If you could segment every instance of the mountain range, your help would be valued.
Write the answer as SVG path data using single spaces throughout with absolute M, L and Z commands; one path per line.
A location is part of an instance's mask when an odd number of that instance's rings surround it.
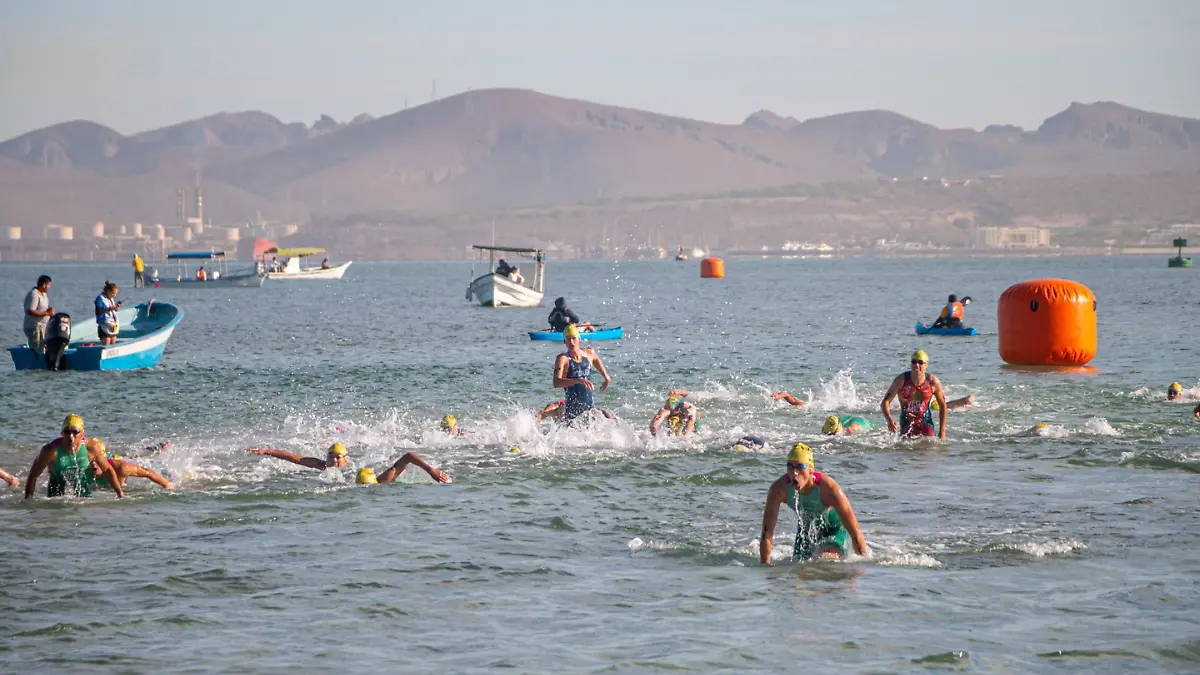
M 1200 171 L 1200 120 L 1148 112 L 1109 102 L 1073 103 L 1031 131 L 1000 123 L 982 129 L 942 129 L 887 110 L 858 111 L 801 121 L 765 110 L 750 114 L 742 124 L 718 124 L 514 89 L 470 91 L 374 119 L 365 114 L 343 124 L 325 116 L 312 125 L 286 122 L 260 111 L 221 113 L 127 136 L 96 122 L 77 120 L 38 129 L 0 143 L 0 224 L 37 225 L 47 222 L 174 222 L 176 187 L 203 186 L 206 215 L 219 221 L 244 222 L 257 211 L 276 217 L 302 220 L 314 213 L 433 212 L 749 190 L 786 185 L 922 177 L 960 179 L 999 174 L 1007 177 L 1136 175 Z

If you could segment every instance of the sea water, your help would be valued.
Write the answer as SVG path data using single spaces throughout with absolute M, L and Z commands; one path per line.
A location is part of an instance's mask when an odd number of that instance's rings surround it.
M 45 475 L 33 502 L 18 489 L 0 488 L 0 660 L 23 671 L 64 673 L 485 672 L 785 672 L 916 672 L 944 668 L 973 672 L 1180 672 L 1200 670 L 1200 423 L 1190 413 L 1200 398 L 1200 277 L 1151 257 L 973 259 L 728 260 L 724 280 L 700 280 L 696 262 L 549 262 L 544 308 L 489 310 L 464 301 L 470 263 L 355 263 L 341 282 L 268 281 L 261 289 L 121 288 L 122 300 L 173 302 L 186 312 L 157 368 L 113 373 L 0 371 L 0 466 L 24 477 L 39 446 L 55 437 L 67 412 L 82 414 L 87 432 L 177 483 L 171 492 L 133 478 L 125 498 L 45 499 Z M 1087 284 L 1098 297 L 1099 347 L 1094 374 L 1032 373 L 1004 368 L 997 351 L 996 299 L 1013 282 L 1057 276 Z M 817 468 L 843 485 L 872 549 L 872 559 L 820 564 L 789 561 L 795 518 L 780 513 L 773 566 L 758 564 L 758 540 L 767 486 L 782 474 L 786 449 L 799 440 L 813 446 Z M 563 394 L 551 386 L 553 360 L 562 345 L 531 341 L 558 295 L 587 320 L 626 328 L 623 341 L 595 343 L 613 384 L 595 399 L 618 417 L 580 430 L 536 423 L 534 413 Z M 925 349 L 950 398 L 975 394 L 974 407 L 950 412 L 946 442 L 900 442 L 884 428 L 878 401 L 915 348 Z M 86 322 L 104 280 L 131 281 L 128 265 L 0 265 L 0 295 L 10 301 L 0 333 L 20 344 L 20 301 L 41 273 L 53 276 L 52 305 Z M 696 438 L 650 436 L 647 425 L 670 388 L 689 389 L 705 424 Z M 981 331 L 976 337 L 917 337 L 912 326 L 935 318 L 948 293 L 972 296 L 965 322 Z M 449 473 L 454 482 L 439 486 L 413 466 L 394 484 L 358 487 L 353 472 L 366 465 L 378 472 L 409 450 Z M 319 472 L 245 451 L 261 445 L 319 457 L 336 440 L 350 448 L 349 468 Z M 883 428 L 849 438 L 821 436 L 824 417 L 854 413 Z M 758 453 L 728 449 L 744 432 L 762 435 L 771 445 Z M 442 414 L 453 413 L 467 434 L 451 438 L 437 429 Z M 137 457 L 138 448 L 164 440 L 174 443 L 169 453 Z M 809 403 L 798 409 L 769 397 L 782 389 Z M 1164 400 L 1173 379 L 1186 387 L 1183 403 Z

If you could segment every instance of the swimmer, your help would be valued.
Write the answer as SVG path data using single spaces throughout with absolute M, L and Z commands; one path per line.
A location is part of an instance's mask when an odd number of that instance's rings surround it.
M 779 392 L 771 395 L 772 400 L 782 400 L 792 405 L 797 407 L 806 405 L 807 403 L 797 398 L 793 395 L 785 391 Z
M 443 432 L 453 436 L 461 436 L 467 433 L 458 428 L 456 418 L 451 414 L 446 414 L 442 419 L 440 427 Z
M 657 412 L 650 422 L 650 431 L 652 435 L 656 435 L 662 423 L 666 421 L 672 433 L 691 435 L 700 427 L 700 413 L 694 405 L 672 394 Z M 682 390 L 671 390 L 675 392 Z
M 1181 397 L 1183 389 L 1181 384 L 1177 381 L 1170 385 L 1167 391 L 1167 401 L 1173 401 Z
M 2 468 L 0 468 L 0 479 L 8 483 L 10 487 L 17 487 L 20 481 L 16 476 L 6 471 Z
M 173 485 L 159 474 L 152 470 L 136 464 L 118 455 L 109 454 L 105 451 L 110 463 L 116 473 L 123 488 L 129 478 L 145 478 L 166 489 L 173 489 Z M 88 466 L 97 487 L 105 489 L 111 489 L 110 483 L 97 463 L 93 462 Z M 102 441 L 96 440 L 101 449 L 105 449 L 105 445 Z
M 313 457 L 304 457 L 286 450 L 259 448 L 248 448 L 247 451 L 257 455 L 270 456 L 294 463 L 305 467 L 322 471 L 331 468 L 342 468 L 348 465 L 348 453 L 344 445 L 340 441 L 330 445 L 325 459 Z
M 387 483 L 395 481 L 398 476 L 403 473 L 410 463 L 422 469 L 435 481 L 439 483 L 445 483 L 450 482 L 450 477 L 444 472 L 428 464 L 414 452 L 407 452 L 387 469 L 377 476 L 373 469 L 366 467 L 359 470 L 356 477 L 356 484 L 368 484 Z
M 947 406 L 940 380 L 932 374 L 927 374 L 928 356 L 924 350 L 919 349 L 911 355 L 911 369 L 899 375 L 894 379 L 880 405 L 890 431 L 894 433 L 900 430 L 903 437 L 934 436 L 934 430 L 931 409 L 931 401 L 936 400 L 939 405 L 939 426 L 937 434 L 939 439 L 946 439 Z M 891 401 L 899 395 L 901 410 L 901 423 L 897 425 L 890 412 Z
M 797 513 L 798 525 L 793 548 L 793 559 L 801 560 L 806 559 L 834 560 L 848 556 L 851 543 L 858 556 L 870 556 L 869 550 L 850 503 L 838 484 L 829 476 L 814 471 L 812 450 L 803 443 L 797 443 L 787 457 L 787 473 L 770 485 L 764 511 L 760 541 L 760 560 L 762 564 L 770 564 L 774 533 L 780 506 L 787 505 Z
M 849 435 L 861 431 L 865 431 L 873 429 L 872 423 L 862 417 L 856 416 L 829 416 L 825 421 L 823 427 L 823 433 L 826 435 L 833 435 L 844 434 Z
M 957 399 L 947 401 L 946 405 L 949 410 L 954 410 L 960 408 L 970 407 L 975 401 L 975 397 L 973 394 Z M 935 400 L 930 403 L 930 407 L 934 410 L 939 410 L 940 407 L 935 398 Z
M 732 446 L 731 450 L 744 452 L 748 451 L 764 449 L 767 444 L 766 440 L 760 436 L 748 434 L 739 438 Z
M 1200 404 L 1199 404 L 1195 407 L 1194 411 L 1194 415 L 1199 421 L 1200 419 Z
M 42 446 L 30 469 L 25 486 L 25 499 L 32 499 L 36 490 L 37 481 L 43 471 L 49 470 L 47 497 L 59 497 L 70 491 L 74 496 L 90 496 L 94 483 L 95 472 L 88 469 L 94 462 L 100 475 L 105 476 L 119 498 L 123 498 L 124 494 L 119 477 L 112 465 L 108 462 L 103 443 L 97 438 L 85 438 L 83 418 L 75 414 L 70 414 L 64 419 L 60 437 Z
M 593 348 L 580 348 L 579 328 L 572 324 L 566 326 L 563 332 L 566 351 L 556 357 L 553 374 L 552 385 L 556 388 L 565 388 L 565 392 L 562 419 L 565 424 L 570 424 L 580 415 L 595 409 L 593 398 L 594 386 L 590 379 L 592 367 L 596 368 L 604 378 L 599 390 L 604 391 L 611 384 L 611 379 L 602 361 Z
M 546 417 L 551 417 L 557 422 L 561 423 L 565 404 L 565 399 L 548 403 L 536 416 L 539 423 L 543 421 Z M 613 415 L 609 410 L 601 408 L 596 409 L 608 419 L 615 419 Z
M 1018 434 L 1018 436 L 1032 437 L 1045 435 L 1049 429 L 1049 424 L 1044 422 L 1040 422 Z

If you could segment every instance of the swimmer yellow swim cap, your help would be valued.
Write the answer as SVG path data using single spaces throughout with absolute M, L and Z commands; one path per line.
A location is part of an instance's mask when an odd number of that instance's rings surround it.
M 672 396 L 667 399 L 665 406 L 670 409 L 673 409 L 679 402 L 678 398 Z
M 827 435 L 834 435 L 838 433 L 842 430 L 842 426 L 840 420 L 837 416 L 829 416 L 825 421 L 823 427 L 823 433 Z
M 735 444 L 732 449 L 735 451 L 746 452 L 750 450 L 747 446 L 740 444 Z
M 575 324 L 568 324 L 563 333 L 564 340 L 571 337 L 578 338 L 580 335 L 578 328 Z
M 937 398 L 933 398 L 930 404 L 930 408 L 935 411 L 940 410 L 940 405 L 936 399 Z
M 520 453 L 521 449 L 518 447 L 514 447 L 510 449 L 510 453 Z
M 451 414 L 446 414 L 442 419 L 441 425 L 442 429 L 447 430 L 451 430 L 457 427 L 457 423 L 456 418 Z
M 1182 387 L 1180 383 L 1176 381 L 1172 383 L 1169 387 L 1168 391 L 1177 392 L 1182 392 Z
M 918 349 L 911 355 L 910 360 L 920 361 L 926 364 L 930 362 L 927 353 L 922 349 Z
M 364 467 L 357 472 L 356 483 L 359 484 L 377 484 L 378 480 L 372 468 Z
M 805 463 L 811 467 L 814 465 L 813 460 L 813 453 L 810 447 L 801 442 L 795 444 L 792 449 L 787 458 L 787 462 L 792 462 Z
M 348 455 L 347 449 L 345 447 L 341 442 L 336 442 L 330 446 L 328 450 L 328 455 L 339 455 L 344 456 Z
M 64 420 L 62 426 L 63 429 L 72 428 L 80 431 L 84 431 L 84 423 L 81 417 L 74 413 L 67 415 Z
M 1049 423 L 1041 422 L 1036 424 L 1034 428 L 1037 429 L 1045 429 L 1049 427 Z

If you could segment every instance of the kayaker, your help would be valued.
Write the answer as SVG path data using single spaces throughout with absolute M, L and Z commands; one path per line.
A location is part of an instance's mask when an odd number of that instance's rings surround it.
M 98 335 L 101 345 L 110 345 L 116 342 L 119 331 L 117 312 L 123 304 L 115 299 L 119 291 L 118 284 L 106 280 L 101 294 L 96 297 L 94 303 L 96 321 L 98 325 Z
M 17 487 L 20 481 L 19 481 L 18 477 L 13 474 L 9 473 L 2 468 L 0 468 L 0 479 L 8 483 L 10 487 Z
M 793 547 L 793 559 L 802 560 L 814 558 L 826 560 L 848 557 L 851 546 L 859 556 L 870 556 L 865 539 L 849 501 L 836 481 L 829 476 L 815 471 L 812 451 L 805 443 L 797 443 L 788 455 L 785 475 L 774 481 L 768 490 L 760 537 L 760 562 L 770 565 L 774 534 L 779 508 L 786 505 L 797 513 L 797 530 Z
M 348 453 L 344 445 L 340 442 L 336 442 L 328 449 L 326 459 L 323 460 L 315 457 L 304 457 L 289 451 L 259 448 L 249 448 L 248 451 L 255 454 L 274 457 L 306 467 L 323 471 L 330 468 L 345 468 L 348 464 Z M 449 482 L 449 476 L 429 465 L 414 453 L 408 452 L 393 464 L 389 471 L 395 470 L 395 474 L 384 483 L 393 480 L 410 463 L 416 464 L 425 470 L 436 482 Z
M 683 390 L 672 390 L 672 394 L 654 416 L 650 423 L 650 433 L 656 436 L 661 424 L 665 421 L 673 434 L 679 434 L 692 435 L 699 427 L 700 413 L 696 407 L 685 400 L 687 392 Z M 676 392 L 682 392 L 683 396 L 674 395 Z
M 166 489 L 172 489 L 174 486 L 157 472 L 129 461 L 120 456 L 108 453 L 103 442 L 98 440 L 99 447 L 105 450 L 109 463 L 115 471 L 123 488 L 130 477 L 147 479 Z M 111 489 L 111 484 L 95 461 L 88 466 L 97 487 L 105 489 Z
M 566 351 L 556 357 L 552 383 L 554 387 L 566 389 L 562 416 L 564 424 L 570 424 L 578 417 L 584 413 L 594 409 L 593 392 L 594 386 L 590 379 L 593 365 L 604 378 L 599 391 L 604 391 L 611 384 L 611 379 L 602 361 L 593 348 L 581 348 L 579 330 L 573 323 L 566 326 L 563 332 Z
M 771 399 L 777 401 L 782 400 L 793 406 L 802 406 L 806 405 L 806 402 L 785 391 L 783 391 L 772 394 Z
M 546 417 L 551 417 L 557 422 L 561 422 L 565 405 L 565 399 L 548 403 L 536 416 L 539 423 L 543 421 Z M 595 408 L 608 419 L 615 419 L 613 415 L 609 410 L 601 408 Z
M 940 380 L 935 376 L 926 372 L 929 360 L 925 350 L 919 349 L 911 355 L 911 369 L 899 375 L 894 379 L 880 405 L 890 431 L 895 432 L 899 429 L 903 437 L 934 436 L 931 406 L 931 401 L 936 400 L 939 405 L 939 425 L 937 436 L 941 439 L 945 439 L 948 407 Z M 901 410 L 901 419 L 899 427 L 890 412 L 891 401 L 899 395 Z
M 47 497 L 63 496 L 69 492 L 75 496 L 90 496 L 96 473 L 88 469 L 95 463 L 101 475 L 105 476 L 119 498 L 124 498 L 124 493 L 114 467 L 108 462 L 103 443 L 98 439 L 84 437 L 84 421 L 78 414 L 70 414 L 64 419 L 60 437 L 42 446 L 30 469 L 25 486 L 25 499 L 33 499 L 37 481 L 43 471 L 49 470 Z
M 825 435 L 837 435 L 842 434 L 849 435 L 861 431 L 865 431 L 873 429 L 873 424 L 864 418 L 859 416 L 848 416 L 837 417 L 839 416 L 831 416 L 827 417 L 824 423 L 822 431 Z
M 415 465 L 422 469 L 435 481 L 439 483 L 451 482 L 450 477 L 444 472 L 428 464 L 414 452 L 407 452 L 381 473 L 377 475 L 374 470 L 368 467 L 361 468 L 356 475 L 356 484 L 370 484 L 387 483 L 395 481 L 398 476 L 403 473 L 409 464 Z
M 955 294 L 948 295 L 948 303 L 943 308 L 938 318 L 933 324 L 932 328 L 955 328 L 962 327 L 962 322 L 965 312 L 965 305 L 970 304 L 971 300 L 970 296 L 965 296 L 962 302 L 959 302 Z
M 591 330 L 595 327 L 589 322 L 584 322 L 570 309 L 566 305 L 565 298 L 560 297 L 555 300 L 554 308 L 547 318 L 551 328 L 555 332 L 563 332 L 568 325 L 575 325 L 579 328 L 585 330 Z

